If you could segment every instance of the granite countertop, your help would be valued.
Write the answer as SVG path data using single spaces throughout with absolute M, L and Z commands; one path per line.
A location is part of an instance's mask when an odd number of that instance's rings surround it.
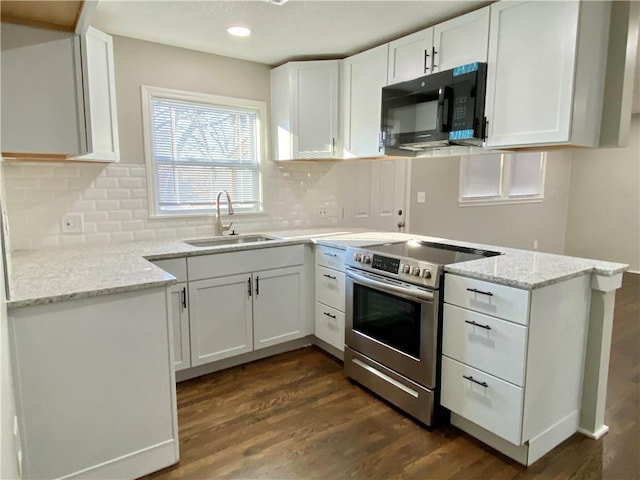
M 415 239 L 497 251 L 502 255 L 445 266 L 445 271 L 465 276 L 525 289 L 539 288 L 560 281 L 589 273 L 611 276 L 626 271 L 628 265 L 551 254 L 449 240 L 440 238 L 393 232 L 375 232 L 362 230 L 315 229 L 311 230 L 295 230 L 264 233 L 275 239 L 262 242 L 205 247 L 196 247 L 179 240 L 133 242 L 108 245 L 12 252 L 10 284 L 11 298 L 7 303 L 8 309 L 168 285 L 176 281 L 173 276 L 153 264 L 150 260 L 201 255 L 306 243 L 310 242 L 345 249 L 350 246 L 361 247 L 385 242 Z

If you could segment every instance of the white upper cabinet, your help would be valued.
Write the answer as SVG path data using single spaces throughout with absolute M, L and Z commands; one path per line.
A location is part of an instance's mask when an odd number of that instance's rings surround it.
M 2 152 L 8 156 L 23 158 L 77 159 L 87 161 L 117 162 L 119 157 L 112 47 L 111 37 L 91 28 L 81 37 L 69 34 L 10 24 L 2 24 Z
M 608 41 L 609 3 L 571 0 L 558 2 L 534 1 L 502 1 L 491 5 L 491 27 L 489 44 L 486 113 L 488 124 L 487 147 L 497 147 L 555 145 L 598 146 Z
M 387 83 L 388 45 L 383 45 L 345 59 L 342 64 L 342 93 L 343 157 L 347 158 L 380 156 L 384 154 L 379 142 L 381 111 L 382 89 Z
M 433 38 L 433 28 L 429 28 L 393 41 L 388 44 L 389 48 L 388 73 L 388 84 L 393 84 L 413 79 L 431 73 L 431 61 Z
M 271 103 L 273 156 L 274 160 L 283 160 L 313 158 L 335 158 L 338 150 L 338 110 L 339 60 L 291 62 L 271 70 Z
M 488 6 L 399 39 L 389 43 L 388 84 L 394 84 L 474 62 L 486 62 L 489 31 L 489 22 L 490 10 Z
M 434 54 L 431 73 L 450 69 L 473 62 L 487 62 L 489 30 L 490 7 L 486 7 L 437 25 L 433 29 L 433 48 Z

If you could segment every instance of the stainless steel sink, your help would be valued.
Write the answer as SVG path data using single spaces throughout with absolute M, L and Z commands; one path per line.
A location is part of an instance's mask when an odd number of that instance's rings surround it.
M 214 237 L 213 238 L 190 240 L 184 242 L 195 247 L 211 247 L 227 245 L 231 245 L 262 242 L 272 240 L 276 240 L 276 238 L 263 235 L 244 235 L 240 236 Z

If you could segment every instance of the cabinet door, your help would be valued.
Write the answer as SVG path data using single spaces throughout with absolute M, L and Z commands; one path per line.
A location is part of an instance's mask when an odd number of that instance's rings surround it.
M 81 39 L 83 86 L 85 98 L 85 110 L 87 145 L 88 154 L 78 158 L 82 160 L 93 160 L 119 162 L 119 144 L 117 122 L 113 49 L 111 36 L 90 27 Z
M 290 267 L 286 268 L 264 271 L 254 273 L 254 349 L 256 350 L 278 344 L 304 336 L 304 304 L 304 267 Z
M 579 6 L 579 1 L 545 2 L 530 1 L 526 2 L 498 2 L 491 5 L 491 27 L 489 44 L 486 113 L 488 121 L 488 134 L 487 145 L 491 147 L 515 145 L 560 143 L 569 141 Z
M 173 327 L 174 365 L 176 371 L 191 367 L 189 331 L 189 318 L 187 292 L 187 283 L 178 283 L 168 288 L 170 315 Z
M 338 118 L 339 60 L 334 60 L 321 61 L 292 62 L 271 70 L 271 91 L 272 133 L 275 160 L 284 160 L 306 158 L 330 158 L 336 156 L 338 137 Z
M 445 22 L 434 27 L 434 34 L 433 43 L 435 54 L 433 60 L 433 72 L 444 71 L 462 65 L 474 62 L 486 62 L 488 46 L 490 6 L 481 9 Z
M 343 60 L 343 127 L 344 157 L 348 158 L 357 157 L 373 157 L 383 155 L 379 142 L 382 97 L 381 90 L 387 83 L 388 45 L 383 45 Z
M 389 43 L 388 84 L 393 84 L 417 78 L 432 73 L 431 68 L 432 61 L 431 56 L 431 51 L 433 40 L 433 28 L 429 28 L 393 41 Z
M 82 91 L 80 71 L 80 51 L 78 37 L 65 33 L 3 23 L 2 28 L 1 82 L 2 106 L 2 151 L 14 153 L 51 154 L 63 157 L 70 154 L 86 153 Z
M 251 275 L 234 275 L 212 279 L 189 282 L 189 296 L 191 337 L 191 354 L 192 366 L 197 366 L 252 351 L 253 345 L 251 288 Z

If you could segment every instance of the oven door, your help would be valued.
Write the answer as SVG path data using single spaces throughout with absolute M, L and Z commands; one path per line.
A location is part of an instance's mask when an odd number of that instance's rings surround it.
M 436 387 L 436 377 L 438 334 L 438 290 L 430 290 L 371 273 L 347 268 L 346 273 L 346 342 L 347 346 L 423 386 L 432 389 Z

